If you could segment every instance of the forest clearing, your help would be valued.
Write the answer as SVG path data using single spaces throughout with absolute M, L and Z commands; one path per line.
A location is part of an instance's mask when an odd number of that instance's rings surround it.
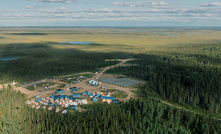
M 104 85 L 110 88 L 111 89 L 116 89 L 124 91 L 128 93 L 129 94 L 126 100 L 129 100 L 132 93 L 131 91 L 130 93 L 131 88 L 125 88 L 117 86 L 113 86 L 115 85 L 105 83 L 96 87 L 88 85 L 88 80 L 91 79 L 100 78 L 108 69 L 113 68 L 117 66 L 123 66 L 125 62 L 132 60 L 134 59 L 124 59 L 122 60 L 118 60 L 121 61 L 121 62 L 115 65 L 109 66 L 102 69 L 101 69 L 102 71 L 100 73 L 94 74 L 94 76 L 88 79 L 86 79 L 80 82 L 81 83 L 73 84 L 69 83 L 70 85 L 70 87 L 82 87 L 83 89 L 82 88 L 81 92 L 88 91 L 95 91 L 99 92 L 100 88 L 101 90 L 102 85 Z M 32 98 L 36 95 L 38 95 L 42 97 L 45 97 L 54 92 L 55 92 L 55 90 L 51 91 L 46 91 L 42 92 L 36 91 L 31 91 L 27 89 L 22 86 L 23 87 L 16 87 L 15 85 L 14 89 L 20 91 L 28 96 L 26 97 L 28 98 Z M 52 79 L 48 79 L 47 82 L 49 82 L 59 84 L 68 84 L 64 82 L 59 81 L 61 80 Z M 67 91 L 66 94 L 66 95 L 70 95 L 72 93 Z M 64 87 L 63 88 L 66 92 L 66 88 Z M 68 75 L 64 76 L 61 77 L 63 77 L 70 76 Z M 45 81 L 45 79 L 43 80 L 39 80 L 41 81 Z M 82 72 L 81 74 L 83 74 Z M 32 84 L 34 84 L 33 82 Z
M 132 98 L 136 97 L 135 93 L 131 92 L 137 89 L 129 87 L 126 88 L 118 86 L 111 84 L 105 83 L 94 86 L 89 85 L 88 82 L 91 79 L 91 80 L 96 79 L 96 80 L 100 79 L 103 75 L 107 76 L 109 75 L 104 73 L 109 69 L 121 66 L 125 66 L 125 62 L 135 59 L 115 59 L 121 63 L 119 63 L 115 65 L 110 66 L 100 69 L 103 71 L 97 72 L 90 78 L 87 78 L 76 84 L 71 83 L 63 82 L 63 80 L 57 79 L 50 79 L 38 80 L 37 82 L 29 83 L 27 84 L 29 85 L 18 86 L 11 84 L 11 86 L 13 86 L 15 90 L 20 91 L 20 92 L 25 94 L 30 101 L 26 101 L 27 104 L 33 104 L 32 108 L 40 109 L 41 108 L 50 110 L 55 109 L 57 113 L 58 112 L 63 108 L 67 109 L 68 105 L 69 104 L 65 105 L 65 101 L 69 103 L 69 101 L 73 102 L 75 106 L 74 108 L 77 108 L 77 105 L 83 105 L 79 102 L 81 102 L 79 98 L 71 99 L 73 98 L 66 98 L 73 94 L 69 89 L 71 87 L 80 87 L 82 88 L 78 91 L 73 93 L 75 94 L 79 94 L 79 96 L 85 92 L 90 92 L 89 96 L 90 96 L 89 100 L 88 97 L 82 99 L 89 101 L 90 105 L 91 100 L 94 100 L 95 93 L 102 93 L 102 96 L 104 96 L 103 92 L 102 92 L 102 88 L 105 84 L 105 92 L 107 92 L 107 94 L 113 94 L 108 91 L 113 89 L 117 91 L 124 92 L 126 93 L 126 98 L 117 98 L 118 100 L 123 101 L 127 101 Z M 41 84 L 40 80 L 41 81 L 49 83 L 56 83 L 53 85 L 57 85 L 61 84 L 66 85 L 68 84 L 68 87 L 61 87 L 58 89 L 63 89 L 64 91 L 61 96 L 60 93 L 57 97 L 55 91 L 59 88 L 58 87 L 53 88 L 53 90 L 46 91 L 36 90 L 35 89 L 31 90 L 27 87 L 34 86 L 39 87 L 39 83 Z M 64 76 L 61 76 L 66 79 L 71 78 L 67 76 L 74 76 L 72 75 L 68 75 Z M 63 110 L 62 112 L 65 111 L 64 115 L 65 113 L 66 115 L 67 110 Z M 109 104 L 113 101 L 109 100 L 108 102 Z M 84 73 L 80 73 L 82 77 Z M 47 107 L 49 103 L 50 107 Z M 57 100 L 53 98 L 57 98 L 58 100 Z M 56 106 L 56 109 L 53 107 Z M 59 98 L 60 98 L 60 102 L 59 100 L 58 97 Z M 56 105 L 54 104 L 56 101 Z M 84 104 L 88 104 L 88 101 L 87 103 Z M 40 100 L 41 104 L 39 102 Z M 7 85 L 6 83 L 5 86 Z M 37 96 L 39 97 L 34 97 Z M 60 104 L 60 109 L 59 107 Z

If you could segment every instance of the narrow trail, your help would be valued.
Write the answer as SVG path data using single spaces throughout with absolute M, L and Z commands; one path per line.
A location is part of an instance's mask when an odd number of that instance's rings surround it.
M 212 117 L 208 115 L 205 115 L 201 113 L 191 110 L 177 106 L 168 102 L 164 101 L 161 100 L 161 101 L 163 104 L 171 106 L 176 108 L 179 109 L 189 112 L 203 116 L 209 117 L 213 119 L 221 121 L 221 119 L 220 118 Z

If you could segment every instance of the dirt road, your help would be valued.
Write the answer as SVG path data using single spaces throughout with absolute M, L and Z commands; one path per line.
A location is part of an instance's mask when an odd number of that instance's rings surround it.
M 101 78 L 99 77 L 105 72 L 111 68 L 115 68 L 116 67 L 121 66 L 126 62 L 131 60 L 135 60 L 133 59 L 118 59 L 118 61 L 122 61 L 121 62 L 115 65 L 110 66 L 103 68 L 101 72 L 95 75 L 92 79 L 95 79 L 95 77 Z
M 27 97 L 27 98 L 31 98 L 35 96 L 36 95 L 38 95 L 42 97 L 45 97 L 54 92 L 55 91 L 44 91 L 46 92 L 32 91 L 25 89 L 27 88 L 21 87 L 14 87 L 14 89 L 23 93 L 28 96 Z M 135 60 L 133 59 L 117 59 L 117 61 L 121 61 L 121 62 L 115 65 L 110 66 L 103 68 L 100 69 L 102 70 L 101 72 L 96 74 L 91 78 L 90 79 L 100 78 L 104 72 L 106 72 L 108 69 L 124 65 L 125 62 L 132 60 Z M 101 85 L 100 85 L 97 87 L 89 86 L 87 83 L 89 79 L 86 79 L 77 84 L 71 84 L 71 86 L 80 87 L 82 87 L 84 91 L 94 91 L 101 87 Z M 104 85 L 111 89 L 116 89 L 124 91 L 129 94 L 128 95 L 127 98 L 123 99 L 125 100 L 129 100 L 132 96 L 135 96 L 135 94 L 130 91 L 134 89 L 130 88 L 125 88 L 110 84 L 105 83 Z M 58 83 L 62 83 L 61 81 L 57 80 L 50 80 L 50 81 Z M 68 94 L 71 94 L 69 91 Z M 7 86 L 7 85 L 8 84 L 4 85 Z M 63 84 L 65 84 L 64 82 Z M 1 89 L 1 85 L 0 87 Z M 83 92 L 82 90 L 81 92 Z
M 35 96 L 36 95 L 43 96 L 44 97 L 49 96 L 47 95 L 54 92 L 54 91 L 40 92 L 36 91 L 32 91 L 25 89 L 27 88 L 21 87 L 14 87 L 14 89 L 23 93 L 28 97 L 26 98 L 30 98 Z M 4 85 L 6 88 L 8 84 L 4 84 Z M 2 87 L 2 85 L 0 85 L 0 90 Z
M 126 98 L 121 101 L 125 101 L 131 99 L 129 98 L 134 98 L 136 94 L 131 91 L 137 89 L 129 88 L 125 88 L 110 84 L 106 83 L 98 86 L 99 87 L 94 87 L 87 84 L 87 83 L 89 79 L 84 79 L 86 80 L 84 80 L 77 84 L 71 84 L 71 86 L 79 87 L 83 87 L 83 91 L 82 90 L 79 92 L 87 91 L 96 91 L 103 85 L 111 89 L 115 89 L 124 91 L 128 94 L 127 98 Z M 30 98 L 35 96 L 36 95 L 40 95 L 38 96 L 44 97 L 49 96 L 47 95 L 55 92 L 53 91 L 48 91 L 44 92 L 32 91 L 25 89 L 27 88 L 21 87 L 16 87 L 13 89 L 20 91 L 26 95 L 27 95 L 27 98 Z M 104 72 L 106 72 L 108 69 L 113 68 L 115 67 L 124 65 L 124 63 L 130 60 L 135 60 L 133 59 L 118 59 L 118 61 L 122 61 L 121 62 L 115 65 L 110 66 L 103 68 L 101 72 L 96 74 L 95 75 L 94 77 L 90 78 L 91 79 L 100 78 Z M 186 111 L 189 112 L 197 114 L 208 117 L 210 116 L 206 115 L 199 113 L 195 111 L 184 108 L 173 104 L 162 100 L 161 102 L 166 105 L 172 106 L 178 109 L 181 109 Z M 51 82 L 62 83 L 61 81 L 57 80 L 50 80 Z M 214 117 L 210 117 L 216 120 L 221 120 L 221 119 Z M 8 84 L 4 84 L 4 85 L 6 88 Z M 2 87 L 2 85 L 0 85 L 0 90 Z M 72 93 L 70 92 L 69 92 L 65 91 L 70 94 Z M 65 84 L 64 82 L 63 84 Z
M 128 94 L 127 98 L 124 99 L 125 101 L 130 99 L 133 95 L 134 98 L 135 95 L 136 94 L 130 91 L 135 89 L 129 88 L 125 88 L 118 86 L 106 83 L 98 86 L 98 87 L 89 86 L 87 83 L 88 81 L 88 79 L 86 79 L 81 82 L 77 84 L 74 84 L 74 86 L 79 87 L 83 87 L 85 91 L 90 91 L 94 92 L 92 91 L 99 89 L 97 88 L 101 88 L 102 85 L 104 85 L 109 88 L 111 89 L 115 89 L 124 91 Z M 94 79 L 94 81 L 96 77 L 97 78 L 99 79 L 103 74 L 105 72 L 111 68 L 112 68 L 124 65 L 125 62 L 132 60 L 135 60 L 133 59 L 118 59 L 118 61 L 122 61 L 121 62 L 115 65 L 109 66 L 101 69 L 103 70 L 99 73 L 95 74 L 96 75 L 89 79 Z

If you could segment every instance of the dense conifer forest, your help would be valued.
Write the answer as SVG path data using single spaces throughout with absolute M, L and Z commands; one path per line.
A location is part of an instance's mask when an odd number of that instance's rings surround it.
M 25 82 L 33 80 L 37 80 L 51 76 L 66 74 L 75 73 L 86 71 L 94 71 L 99 68 L 106 66 L 112 65 L 118 63 L 115 61 L 103 62 L 107 59 L 124 58 L 132 56 L 132 54 L 124 53 L 118 53 L 84 52 L 74 49 L 65 49 L 67 48 L 60 49 L 56 49 L 51 46 L 50 43 L 34 43 L 30 44 L 10 44 L 5 46 L 0 44 L 0 51 L 1 57 L 21 57 L 13 61 L 10 60 L 6 61 L 0 61 L 0 82 L 4 83 L 10 81 L 16 80 L 18 82 Z
M 65 115 L 51 111 L 44 110 L 40 111 L 38 110 L 32 109 L 24 103 L 25 99 L 24 95 L 14 90 L 9 86 L 7 88 L 3 88 L 0 92 L 0 121 L 1 123 L 0 128 L 0 132 L 4 134 L 11 133 L 17 133 L 15 134 L 24 133 L 30 134 L 33 133 L 50 133 L 48 134 L 57 133 L 74 133 L 78 134 L 87 133 L 91 134 L 96 133 L 100 134 L 105 133 L 144 133 L 142 134 L 151 133 L 163 134 L 168 133 L 184 133 L 182 134 L 191 133 L 220 133 L 221 131 L 220 124 L 221 126 L 221 121 L 184 111 L 178 109 L 145 99 L 141 100 L 131 100 L 125 103 L 108 105 L 104 104 L 90 105 L 83 107 L 87 110 L 84 112 L 79 112 L 69 113 Z
M 132 133 L 155 133 L 159 134 L 172 133 L 221 133 L 221 122 L 220 118 L 206 116 L 200 113 L 182 109 L 164 104 L 159 100 L 167 100 L 182 105 L 188 105 L 201 108 L 212 113 L 219 113 L 220 111 L 220 71 L 220 63 L 211 55 L 210 57 L 188 54 L 181 54 L 167 53 L 167 55 L 153 53 L 151 54 L 139 54 L 135 55 L 136 60 L 128 62 L 132 65 L 109 69 L 108 73 L 121 73 L 132 77 L 141 79 L 146 81 L 146 84 L 138 90 L 139 99 L 127 101 L 126 103 L 113 104 L 109 105 L 100 103 L 93 105 L 86 105 L 81 107 L 85 110 L 82 112 L 69 112 L 65 115 L 52 111 L 31 109 L 30 106 L 25 105 L 25 96 L 19 92 L 15 91 L 11 86 L 5 87 L 0 91 L 0 119 L 1 123 L 0 130 L 1 133 L 59 133 L 74 133 L 78 134 L 87 133 L 91 134 L 96 133 L 102 134 L 103 133 Z M 193 60 L 189 60 L 190 56 Z
M 146 99 L 146 97 L 151 97 L 151 92 L 157 93 L 157 96 L 181 104 L 189 104 L 192 106 L 198 106 L 206 110 L 217 113 L 221 111 L 221 86 L 220 88 L 221 82 L 221 65 L 220 59 L 221 53 L 217 50 L 219 50 L 219 42 L 215 45 L 208 44 L 204 46 L 199 46 L 194 48 L 195 52 L 198 51 L 204 53 L 206 49 L 208 52 L 204 54 L 180 53 L 172 53 L 168 52 L 167 54 L 163 53 L 153 54 L 139 54 L 135 56 L 138 59 L 130 62 L 131 63 L 136 65 L 114 68 L 108 71 L 110 73 L 121 73 L 130 76 L 146 80 L 145 88 L 142 88 L 142 93 Z M 187 45 L 186 48 L 190 47 L 191 47 Z

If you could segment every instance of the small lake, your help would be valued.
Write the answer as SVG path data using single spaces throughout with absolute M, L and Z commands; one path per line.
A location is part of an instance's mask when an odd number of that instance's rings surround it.
M 91 44 L 95 42 L 85 41 L 62 41 L 64 42 L 59 42 L 57 43 L 62 43 L 75 44 Z
M 167 35 L 170 36 L 180 36 L 178 35 Z
M 156 33 L 156 35 L 168 35 L 168 33 Z
M 19 59 L 21 57 L 13 57 L 9 58 L 0 58 L 0 60 L 10 60 Z
M 156 33 L 156 35 L 161 35 L 174 36 L 180 36 L 178 35 L 171 35 L 167 33 Z

